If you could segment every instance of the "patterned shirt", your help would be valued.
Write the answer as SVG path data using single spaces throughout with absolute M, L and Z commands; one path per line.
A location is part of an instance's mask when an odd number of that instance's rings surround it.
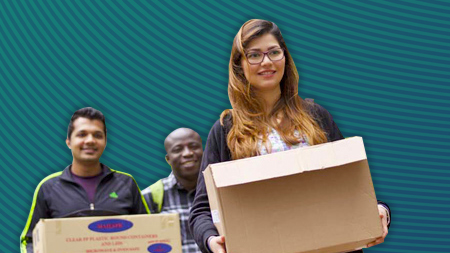
M 272 153 L 294 149 L 301 147 L 304 147 L 309 146 L 306 135 L 301 136 L 297 130 L 294 132 L 294 136 L 297 137 L 300 141 L 299 143 L 291 146 L 288 146 L 283 140 L 279 134 L 276 130 L 272 128 L 268 135 L 267 141 L 263 143 L 262 138 L 259 139 L 258 144 L 259 153 L 260 155 L 264 155 Z
M 195 189 L 189 192 L 184 189 L 182 185 L 178 183 L 172 172 L 167 178 L 163 178 L 162 181 L 164 188 L 164 195 L 161 212 L 159 213 L 178 213 L 180 218 L 182 249 L 183 253 L 201 253 L 201 252 L 194 240 L 189 228 L 188 220 L 190 211 L 195 195 Z M 158 213 L 158 209 L 157 204 L 153 202 L 150 187 L 149 187 L 141 191 L 150 208 L 152 213 Z

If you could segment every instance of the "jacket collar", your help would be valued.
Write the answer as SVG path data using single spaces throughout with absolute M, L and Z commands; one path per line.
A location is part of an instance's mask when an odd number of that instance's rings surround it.
M 165 179 L 165 185 L 167 188 L 168 189 L 175 189 L 180 190 L 187 191 L 181 183 L 179 183 L 172 171 L 168 177 L 166 178 Z M 192 192 L 196 190 L 196 188 L 194 188 L 194 189 L 188 192 L 188 193 Z
M 172 171 L 169 176 L 167 178 L 167 186 L 169 189 L 175 187 L 179 188 L 178 189 L 182 188 L 181 184 L 178 183 Z
M 72 182 L 75 183 L 75 182 L 73 179 L 71 171 L 72 164 L 71 164 L 67 166 L 62 173 L 61 177 L 60 178 L 66 181 Z M 105 165 L 101 163 L 100 163 L 103 174 L 103 175 L 100 180 L 100 181 L 107 176 L 113 173 L 114 173 L 110 168 Z

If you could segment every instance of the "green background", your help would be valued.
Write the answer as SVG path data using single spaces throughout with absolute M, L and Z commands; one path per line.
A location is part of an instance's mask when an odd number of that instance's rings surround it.
M 386 201 L 392 209 L 393 222 L 385 243 L 366 252 L 450 252 L 450 108 L 450 1 L 313 1 L 253 2 L 221 1 L 217 2 L 197 1 L 0 1 L 0 132 L 1 200 L 0 219 L 2 252 L 18 252 L 20 234 L 26 222 L 35 186 L 47 175 L 61 170 L 71 162 L 71 154 L 64 141 L 69 120 L 75 110 L 88 106 L 99 109 L 107 116 L 108 144 L 101 161 L 115 169 L 131 173 L 143 189 L 171 171 L 164 159 L 163 141 L 167 134 L 179 127 L 188 127 L 197 131 L 205 143 L 208 132 L 223 110 L 230 107 L 227 95 L 228 63 L 233 38 L 242 24 L 252 18 L 267 19 L 279 24 L 300 74 L 300 96 L 313 99 L 331 112 L 345 136 L 363 136 L 378 199 Z

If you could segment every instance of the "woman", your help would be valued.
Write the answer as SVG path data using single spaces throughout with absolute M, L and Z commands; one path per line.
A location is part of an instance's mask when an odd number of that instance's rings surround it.
M 342 135 L 328 111 L 313 102 L 306 102 L 298 96 L 298 73 L 279 29 L 273 22 L 262 20 L 250 20 L 243 25 L 234 39 L 229 66 L 229 83 L 228 88 L 229 98 L 233 109 L 224 111 L 210 131 L 206 145 L 201 166 L 202 171 L 210 164 L 281 151 L 343 139 Z M 215 253 L 225 252 L 225 238 L 219 235 L 212 221 L 203 174 L 199 173 L 196 195 L 191 211 L 190 224 L 197 243 L 203 252 L 211 251 Z M 387 232 L 387 226 L 390 213 L 389 208 L 383 203 L 379 202 L 379 210 L 384 230 L 384 236 L 367 246 L 372 246 L 383 242 Z

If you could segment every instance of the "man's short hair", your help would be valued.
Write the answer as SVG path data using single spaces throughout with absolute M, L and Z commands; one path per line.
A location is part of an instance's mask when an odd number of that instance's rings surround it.
M 106 138 L 107 129 L 106 128 L 105 118 L 102 112 L 91 107 L 86 107 L 78 110 L 73 114 L 69 123 L 67 137 L 69 139 L 74 129 L 73 122 L 80 117 L 85 118 L 92 120 L 99 120 L 103 122 L 104 126 L 104 133 Z

